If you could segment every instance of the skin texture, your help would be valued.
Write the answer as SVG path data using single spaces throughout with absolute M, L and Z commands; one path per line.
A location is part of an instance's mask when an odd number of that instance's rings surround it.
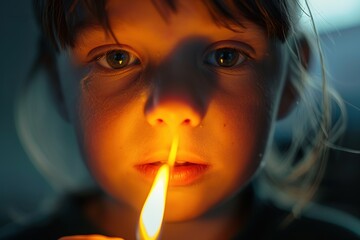
M 220 210 L 221 220 L 232 221 L 232 206 L 237 201 L 242 189 L 251 179 L 260 167 L 272 135 L 273 124 L 278 116 L 287 114 L 278 111 L 287 77 L 287 52 L 285 44 L 275 39 L 268 39 L 264 30 L 251 22 L 243 21 L 244 28 L 238 27 L 235 31 L 216 24 L 201 1 L 181 1 L 176 13 L 165 12 L 165 19 L 151 2 L 138 0 L 126 1 L 109 0 L 108 11 L 110 25 L 119 43 L 99 26 L 91 25 L 79 31 L 75 46 L 70 53 L 73 70 L 82 73 L 80 81 L 62 76 L 61 84 L 70 121 L 76 126 L 78 138 L 87 164 L 96 181 L 112 198 L 90 212 L 95 219 L 103 209 L 102 221 L 127 222 L 118 214 L 116 218 L 105 212 L 128 213 L 121 216 L 138 216 L 151 185 L 151 181 L 143 177 L 134 166 L 148 159 L 166 160 L 174 129 L 178 131 L 180 140 L 177 158 L 188 160 L 195 160 L 208 165 L 206 172 L 193 183 L 183 186 L 170 186 L 166 203 L 165 220 L 172 222 L 195 221 L 204 217 L 211 218 L 211 212 Z M 237 49 L 240 59 L 234 67 L 217 66 L 213 51 L 223 48 Z M 106 52 L 120 49 L 127 51 L 132 55 L 129 65 L 121 69 L 111 69 L 106 60 Z M 106 231 L 125 235 L 115 227 Z

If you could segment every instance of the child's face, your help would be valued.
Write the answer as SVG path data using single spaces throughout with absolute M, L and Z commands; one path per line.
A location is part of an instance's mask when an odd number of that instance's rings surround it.
M 147 195 L 159 161 L 166 161 L 172 139 L 170 128 L 177 128 L 180 139 L 177 162 L 170 183 L 166 214 L 167 220 L 184 220 L 199 216 L 236 193 L 254 174 L 261 164 L 281 99 L 282 87 L 286 76 L 284 47 L 278 40 L 268 39 L 265 31 L 252 23 L 243 21 L 244 28 L 236 27 L 232 30 L 216 23 L 202 1 L 179 1 L 178 12 L 172 13 L 166 8 L 160 10 L 154 7 L 152 1 L 133 0 L 129 1 L 109 0 L 109 18 L 111 27 L 120 45 L 100 27 L 90 25 L 79 33 L 72 53 L 76 62 L 89 69 L 88 75 L 78 83 L 79 92 L 72 96 L 71 91 L 65 91 L 68 106 L 78 130 L 79 137 L 89 168 L 100 185 L 112 196 L 140 210 Z M 63 90 L 72 84 L 63 78 Z

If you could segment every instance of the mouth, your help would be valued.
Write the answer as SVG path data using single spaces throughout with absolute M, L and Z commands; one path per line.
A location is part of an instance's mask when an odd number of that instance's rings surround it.
M 171 187 L 191 185 L 200 180 L 201 178 L 206 172 L 209 169 L 209 165 L 205 163 L 194 162 L 190 161 L 176 161 L 170 173 L 169 186 Z M 165 161 L 154 161 L 145 163 L 135 165 L 135 169 L 148 181 L 153 181 L 154 178 L 160 166 L 166 163 Z

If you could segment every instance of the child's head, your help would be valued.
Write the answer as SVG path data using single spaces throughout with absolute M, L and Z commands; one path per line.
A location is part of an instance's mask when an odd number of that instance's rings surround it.
M 272 142 L 275 121 L 287 115 L 300 94 L 296 91 L 306 85 L 301 73 L 307 64 L 309 56 L 309 48 L 305 38 L 297 31 L 299 2 L 294 0 L 214 1 L 148 1 L 142 0 L 120 1 L 50 1 L 39 1 L 41 19 L 45 31 L 55 45 L 70 57 L 71 65 L 85 73 L 75 81 L 60 74 L 57 91 L 67 119 L 76 127 L 79 141 L 85 161 L 96 181 L 114 198 L 140 210 L 160 162 L 166 161 L 172 138 L 172 130 L 177 129 L 180 140 L 177 161 L 168 194 L 166 219 L 171 220 L 185 220 L 199 216 L 234 196 L 252 179 L 257 171 L 267 160 Z M 58 69 L 68 74 L 70 69 Z

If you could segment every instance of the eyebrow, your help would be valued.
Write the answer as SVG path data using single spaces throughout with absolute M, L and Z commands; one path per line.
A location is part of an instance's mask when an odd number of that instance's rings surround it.
M 103 32 L 110 36 L 117 42 L 117 39 L 113 33 L 111 27 L 107 28 L 101 24 L 96 22 L 85 22 L 78 26 L 74 32 L 76 32 L 75 37 L 75 43 L 79 36 L 85 35 L 89 32 Z M 236 24 L 232 21 L 221 21 L 217 19 L 214 16 L 213 20 L 214 24 L 219 27 L 223 27 L 235 33 L 243 34 L 246 33 L 247 28 L 244 24 L 240 23 Z M 169 22 L 165 19 L 164 18 L 165 24 Z
M 99 34 L 104 34 L 106 38 L 109 43 L 112 42 L 115 44 L 122 45 L 120 42 L 119 37 L 116 37 L 112 30 L 113 29 L 108 29 L 102 25 L 98 23 L 87 23 L 78 27 L 78 30 L 76 31 L 74 45 L 73 47 L 76 48 L 81 44 L 83 39 L 87 40 L 86 39 L 87 36 Z M 245 34 L 247 29 L 244 25 L 240 26 L 236 24 L 228 24 L 224 26 L 224 24 L 216 23 L 215 21 L 215 25 L 223 27 L 236 34 Z

